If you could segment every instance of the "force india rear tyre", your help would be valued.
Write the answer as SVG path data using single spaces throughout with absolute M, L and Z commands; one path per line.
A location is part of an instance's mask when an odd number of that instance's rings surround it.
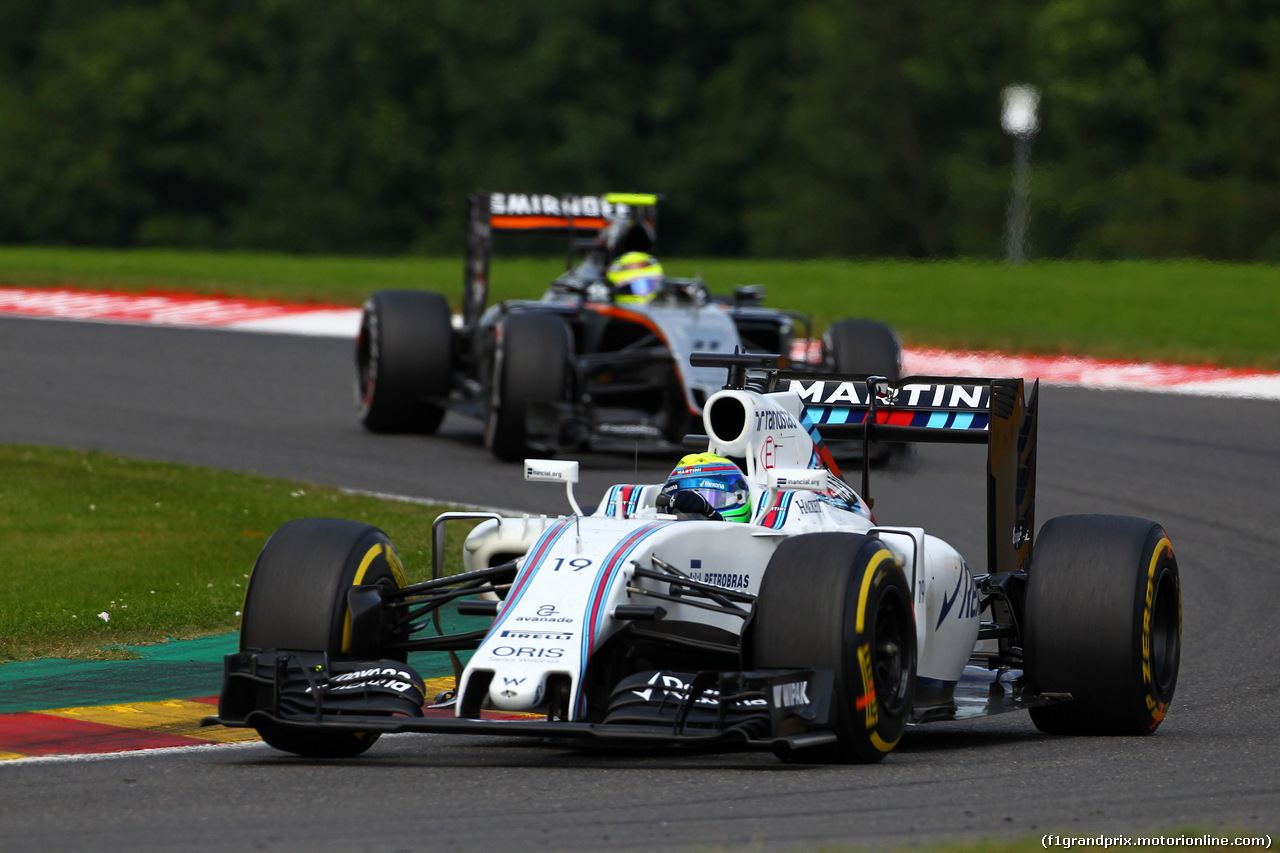
M 302 518 L 285 523 L 270 537 L 260 554 L 251 575 L 243 609 L 240 649 L 282 649 L 327 652 L 331 659 L 349 658 L 353 643 L 347 593 L 351 586 L 381 584 L 397 589 L 406 585 L 400 558 L 389 538 L 378 528 L 358 522 L 328 518 Z M 270 746 L 306 757 L 351 757 L 363 753 L 378 739 L 378 733 L 312 730 L 272 724 L 259 727 L 258 732 Z M 353 645 L 371 646 L 367 638 Z
M 507 461 L 519 461 L 532 452 L 527 427 L 531 407 L 541 404 L 553 405 L 566 401 L 570 386 L 568 371 L 573 345 L 570 329 L 559 315 L 541 312 L 513 313 L 503 321 L 496 353 L 493 380 L 493 400 L 486 439 L 490 450 L 497 458 Z
M 445 408 L 431 400 L 447 397 L 450 389 L 452 362 L 452 319 L 447 300 L 440 294 L 422 291 L 379 291 L 365 301 L 356 351 L 356 391 L 361 421 L 372 432 L 406 432 L 435 433 L 445 414 Z
M 1038 729 L 1051 734 L 1141 735 L 1154 732 L 1169 710 L 1178 674 L 1181 639 L 1181 604 L 1178 566 L 1169 538 L 1160 525 L 1146 519 L 1104 515 L 1075 515 L 1050 519 L 1036 538 L 1028 580 L 1024 653 L 1028 672 L 1040 693 L 1071 693 L 1074 701 L 1031 709 L 1031 717 Z
M 909 717 L 916 662 L 915 630 L 910 589 L 899 563 L 879 539 L 861 534 L 819 533 L 794 537 L 781 543 L 768 564 L 751 620 L 749 661 L 753 667 L 830 669 L 835 672 L 834 714 L 838 743 L 784 753 L 780 757 L 795 761 L 869 763 L 879 761 L 897 745 Z

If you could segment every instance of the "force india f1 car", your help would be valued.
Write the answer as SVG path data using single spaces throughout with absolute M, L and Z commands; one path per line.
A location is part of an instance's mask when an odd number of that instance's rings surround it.
M 783 372 L 769 356 L 694 356 L 703 367 L 729 367 L 729 384 L 709 399 L 701 417 L 706 434 L 688 440 L 742 465 L 750 484 L 755 514 L 749 524 L 682 516 L 659 500 L 661 484 L 615 485 L 590 515 L 581 513 L 573 494 L 577 462 L 528 459 L 525 478 L 566 483 L 572 513 L 553 520 L 459 512 L 440 516 L 433 531 L 433 580 L 407 585 L 397 551 L 381 530 L 352 520 L 302 519 L 286 523 L 268 541 L 256 563 L 245 600 L 240 653 L 228 656 L 218 715 L 205 722 L 256 729 L 271 746 L 305 756 L 354 756 L 385 732 L 447 732 L 552 738 L 607 745 L 770 749 L 785 760 L 873 762 L 891 752 L 908 726 L 1027 709 L 1036 726 L 1049 733 L 1147 734 L 1157 729 L 1169 708 L 1178 672 L 1181 633 L 1179 570 L 1169 538 L 1158 523 L 1128 516 L 1081 515 L 1052 518 L 1033 541 L 1037 386 L 1026 397 L 1022 380 L 921 377 L 901 379 Z M 865 467 L 861 495 L 836 477 L 824 443 L 826 438 L 987 444 L 987 566 L 978 572 L 950 545 L 920 528 L 877 525 L 871 511 Z M 456 693 L 428 699 L 409 652 L 474 650 L 464 668 L 455 656 Z M 443 526 L 458 518 L 482 519 L 464 541 L 465 572 L 441 577 Z M 490 615 L 482 630 L 443 633 L 441 611 Z
M 362 424 L 373 432 L 435 432 L 447 411 L 455 411 L 486 423 L 486 445 L 499 458 L 509 460 L 625 439 L 678 443 L 699 416 L 707 398 L 720 387 L 720 371 L 689 365 L 688 358 L 693 351 L 799 353 L 797 369 L 807 365 L 841 373 L 864 372 L 897 378 L 902 346 L 892 328 L 872 320 L 846 319 L 833 323 L 819 345 L 809 347 L 810 325 L 802 314 L 762 307 L 763 287 L 737 287 L 732 296 L 713 296 L 701 280 L 667 277 L 657 297 L 645 303 L 616 301 L 605 275 L 611 261 L 629 252 L 656 250 L 657 195 L 555 196 L 481 192 L 471 197 L 461 319 L 456 328 L 445 296 L 425 291 L 381 291 L 366 300 L 356 350 L 356 394 Z M 569 233 L 569 267 L 539 300 L 513 300 L 486 307 L 492 242 L 495 232 Z

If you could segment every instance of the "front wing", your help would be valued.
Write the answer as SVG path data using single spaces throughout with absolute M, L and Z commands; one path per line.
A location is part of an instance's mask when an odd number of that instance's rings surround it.
M 775 670 L 684 673 L 658 671 L 635 674 L 617 685 L 603 722 L 577 722 L 542 718 L 494 719 L 426 716 L 423 680 L 406 664 L 396 661 L 330 661 L 324 653 L 266 649 L 227 655 L 218 715 L 203 719 L 202 724 L 257 728 L 267 725 L 285 725 L 303 730 L 338 730 L 385 733 L 448 733 L 564 739 L 627 747 L 715 747 L 771 750 L 780 753 L 834 742 L 834 674 L 828 670 Z

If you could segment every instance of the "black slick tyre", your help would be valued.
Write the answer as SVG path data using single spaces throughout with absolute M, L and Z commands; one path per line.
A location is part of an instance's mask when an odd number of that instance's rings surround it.
M 572 334 L 567 324 L 559 315 L 542 312 L 513 313 L 503 320 L 495 353 L 492 394 L 486 442 L 492 454 L 503 461 L 519 461 L 531 452 L 528 419 L 531 407 L 540 404 L 555 405 L 566 400 L 570 389 L 569 366 L 573 350 Z
M 824 344 L 829 368 L 839 374 L 852 374 L 879 375 L 891 380 L 900 379 L 902 352 L 901 343 L 895 331 L 889 326 L 881 322 L 863 319 L 841 319 L 831 324 L 824 336 Z
M 389 538 L 376 527 L 358 522 L 328 518 L 304 518 L 288 522 L 277 529 L 261 551 L 251 575 L 243 609 L 240 649 L 280 649 L 327 652 L 331 659 L 349 658 L 352 646 L 376 647 L 380 638 L 353 638 L 346 592 L 354 585 L 382 584 L 398 589 L 406 584 L 400 558 Z M 366 751 L 379 736 L 375 733 L 305 730 L 271 724 L 257 728 L 264 740 L 275 748 L 309 757 L 351 757 Z
M 778 754 L 785 759 L 810 762 L 872 763 L 883 759 L 899 742 L 910 713 L 916 661 L 915 629 L 910 588 L 898 561 L 878 538 L 850 533 L 818 533 L 794 537 L 779 544 L 766 570 L 748 629 L 747 661 L 754 668 L 811 668 L 835 671 L 835 726 L 838 743 Z
M 437 401 L 448 396 L 451 383 L 452 355 L 452 319 L 447 301 L 439 294 L 422 291 L 380 291 L 368 298 L 364 305 L 356 351 L 356 392 L 361 422 L 369 431 L 435 433 L 445 414 L 445 409 Z
M 1141 735 L 1153 733 L 1167 714 L 1177 681 L 1181 641 L 1181 606 L 1179 568 L 1169 538 L 1160 525 L 1146 519 L 1105 515 L 1060 516 L 1047 522 L 1034 542 L 1026 599 L 1024 652 L 1027 670 L 1039 693 L 1070 693 L 1074 701 L 1031 709 L 1032 719 L 1039 730 L 1053 734 Z
M 831 324 L 823 338 L 827 369 L 842 375 L 881 375 L 892 382 L 901 377 L 902 345 L 897 333 L 888 325 L 877 321 L 862 319 L 841 319 Z M 878 464 L 887 462 L 896 450 L 899 454 L 905 452 L 909 445 L 898 443 L 878 443 L 871 446 L 871 463 Z

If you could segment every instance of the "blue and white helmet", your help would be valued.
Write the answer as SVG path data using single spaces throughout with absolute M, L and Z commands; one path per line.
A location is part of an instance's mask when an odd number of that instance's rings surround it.
M 728 459 L 711 453 L 699 453 L 685 456 L 679 462 L 664 485 L 661 494 L 670 497 L 681 491 L 693 491 L 700 495 L 725 521 L 749 522 L 752 512 L 752 503 L 748 483 L 740 468 Z

